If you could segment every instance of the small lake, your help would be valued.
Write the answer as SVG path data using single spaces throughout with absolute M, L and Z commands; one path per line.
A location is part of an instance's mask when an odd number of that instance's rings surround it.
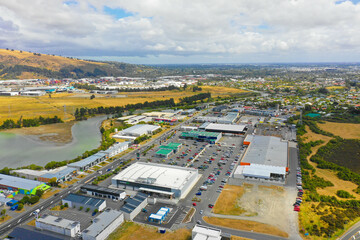
M 51 161 L 57 161 L 70 160 L 80 155 L 84 152 L 96 148 L 100 145 L 101 139 L 100 127 L 103 120 L 107 118 L 106 116 L 99 116 L 75 123 L 72 127 L 72 134 L 73 138 L 72 142 L 60 146 L 52 142 L 47 142 L 39 140 L 35 140 L 30 136 L 11 133 L 4 133 L 0 132 L 0 169 L 5 168 L 3 167 L 15 168 L 32 164 L 44 166 Z

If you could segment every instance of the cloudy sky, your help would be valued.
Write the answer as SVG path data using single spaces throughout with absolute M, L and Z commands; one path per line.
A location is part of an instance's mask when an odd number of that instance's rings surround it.
M 46 0 L 0 0 L 0 48 L 9 48 L 99 60 L 113 60 L 134 63 L 156 64 L 171 63 L 241 63 L 274 62 L 360 62 L 360 0 L 184 0 Z

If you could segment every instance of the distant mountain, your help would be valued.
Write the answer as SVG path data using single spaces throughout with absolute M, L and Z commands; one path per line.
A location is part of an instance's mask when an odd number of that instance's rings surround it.
M 147 67 L 140 65 L 136 65 L 117 62 L 101 62 L 85 60 L 37 53 L 15 50 L 0 49 L 0 79 L 20 79 L 43 78 L 82 78 L 89 77 L 112 76 L 143 76 L 148 74 L 152 75 L 153 70 L 151 67 Z

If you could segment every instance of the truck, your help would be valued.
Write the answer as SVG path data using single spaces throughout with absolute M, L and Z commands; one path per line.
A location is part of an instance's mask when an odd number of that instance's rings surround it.
M 40 213 L 40 209 L 36 209 L 36 210 L 31 214 L 36 215 Z

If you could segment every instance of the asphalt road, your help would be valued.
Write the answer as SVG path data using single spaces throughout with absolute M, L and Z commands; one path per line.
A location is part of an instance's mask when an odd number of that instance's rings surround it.
M 358 222 L 346 232 L 340 237 L 339 236 L 339 240 L 347 240 L 360 239 L 360 233 L 359 235 L 360 229 L 360 221 Z

